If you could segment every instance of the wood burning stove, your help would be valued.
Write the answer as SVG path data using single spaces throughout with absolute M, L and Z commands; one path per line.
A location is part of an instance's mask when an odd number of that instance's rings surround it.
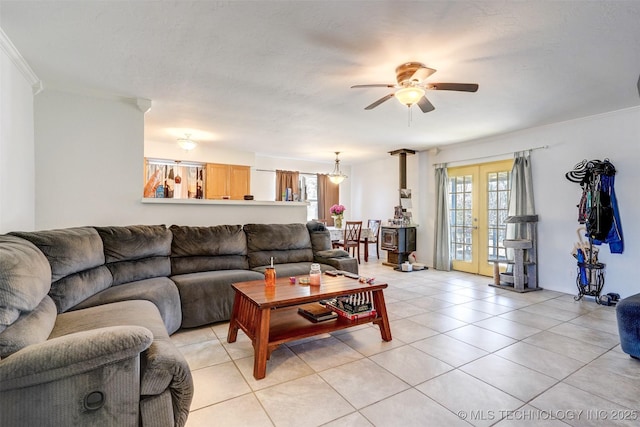
M 382 264 L 396 267 L 404 262 L 409 260 L 409 255 L 416 250 L 416 226 L 383 226 L 381 229 L 380 244 L 382 249 L 387 251 L 387 262 Z
M 390 225 L 381 227 L 380 244 L 381 249 L 387 251 L 387 261 L 382 264 L 398 268 L 404 261 L 409 261 L 409 255 L 416 250 L 416 225 L 411 225 L 411 214 L 406 211 L 406 206 L 410 207 L 410 203 L 403 203 L 403 200 L 410 202 L 411 194 L 411 190 L 407 189 L 406 170 L 406 156 L 415 154 L 415 150 L 405 149 L 390 151 L 390 155 L 398 155 L 399 159 L 399 205 L 395 207 L 394 221 L 390 220 Z

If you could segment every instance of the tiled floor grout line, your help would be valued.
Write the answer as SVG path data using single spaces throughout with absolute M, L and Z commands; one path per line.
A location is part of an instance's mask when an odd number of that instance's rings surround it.
M 305 377 L 316 376 L 347 403 L 352 408 L 348 415 L 357 414 L 375 426 L 375 419 L 370 419 L 362 411 L 373 408 L 394 396 L 398 396 L 409 390 L 414 390 L 440 407 L 451 414 L 457 415 L 454 410 L 441 403 L 422 391 L 418 387 L 436 379 L 456 371 L 468 376 L 522 403 L 517 409 L 529 407 L 542 411 L 550 409 L 542 409 L 532 404 L 537 399 L 549 392 L 560 384 L 573 387 L 592 396 L 598 396 L 589 389 L 564 382 L 577 373 L 616 349 L 619 345 L 604 346 L 600 343 L 593 346 L 595 352 L 599 354 L 588 361 L 574 359 L 559 349 L 554 350 L 551 345 L 542 341 L 526 342 L 528 338 L 544 333 L 557 336 L 556 340 L 570 339 L 578 345 L 584 342 L 584 334 L 578 334 L 581 339 L 577 339 L 570 333 L 576 326 L 602 335 L 608 333 L 606 330 L 592 328 L 592 324 L 597 324 L 598 320 L 611 323 L 611 315 L 606 312 L 598 311 L 599 307 L 593 308 L 579 306 L 572 306 L 568 298 L 569 294 L 563 294 L 552 291 L 548 294 L 537 296 L 532 300 L 528 300 L 519 294 L 510 295 L 508 291 L 498 290 L 491 295 L 485 295 L 482 286 L 477 278 L 467 276 L 463 274 L 456 274 L 447 279 L 439 277 L 432 277 L 423 281 L 415 280 L 413 286 L 405 286 L 408 280 L 398 280 L 388 288 L 391 297 L 387 299 L 387 305 L 397 304 L 412 304 L 420 313 L 408 316 L 403 316 L 402 310 L 391 315 L 392 329 L 394 322 L 407 320 L 415 324 L 417 329 L 424 328 L 436 333 L 423 338 L 404 341 L 399 338 L 394 337 L 394 341 L 399 344 L 371 353 L 362 353 L 358 347 L 353 347 L 351 341 L 353 334 L 352 330 L 344 330 L 339 333 L 329 335 L 359 354 L 359 359 L 344 362 L 324 368 L 318 371 L 293 348 L 298 344 L 287 343 L 285 345 L 295 358 L 307 368 L 309 373 L 271 385 L 265 388 L 254 390 L 243 374 L 238 362 L 253 356 L 234 357 L 228 346 L 223 345 L 224 337 L 219 336 L 220 328 L 210 327 L 217 342 L 223 347 L 228 360 L 214 364 L 221 364 L 231 361 L 234 369 L 238 371 L 249 391 L 243 394 L 211 403 L 192 412 L 197 412 L 224 403 L 232 401 L 242 396 L 252 395 L 272 425 L 278 425 L 278 420 L 272 417 L 269 407 L 256 394 L 274 387 L 282 387 L 291 382 Z M 394 377 L 406 387 L 401 390 L 384 396 L 357 409 L 350 400 L 348 395 L 344 395 L 322 376 L 323 372 L 363 360 L 367 360 Z M 549 385 L 544 384 L 544 388 L 529 396 L 524 400 L 469 372 L 462 369 L 488 356 L 495 356 L 506 362 L 545 376 L 553 380 Z M 374 356 L 399 350 L 404 347 L 408 347 L 418 351 L 436 361 L 449 365 L 451 369 L 429 376 L 426 380 L 414 385 L 408 383 L 387 367 L 377 362 Z M 511 346 L 522 343 L 534 347 L 547 354 L 555 353 L 573 361 L 580 366 L 562 372 L 564 377 L 550 377 L 546 374 L 527 365 L 525 360 L 520 360 L 516 357 L 511 359 L 497 353 Z M 440 336 L 446 337 L 466 346 L 475 348 L 485 353 L 478 357 L 474 357 L 460 364 L 452 365 L 444 358 L 428 353 L 413 345 L 421 341 L 435 338 Z M 474 326 L 485 331 L 491 336 L 500 336 L 513 341 L 490 351 L 465 341 L 462 336 L 458 337 L 449 335 L 450 332 L 470 326 Z M 430 314 L 446 317 L 462 324 L 446 331 L 437 330 L 430 328 L 428 323 L 413 321 L 413 317 Z M 501 329 L 503 324 L 508 328 L 512 323 L 540 331 L 516 338 L 507 334 L 510 329 Z M 480 313 L 489 317 L 469 321 L 476 316 L 472 314 L 464 320 L 466 311 L 461 311 L 458 317 L 452 317 L 453 311 L 447 313 L 447 307 L 454 311 L 453 307 Z M 438 296 L 442 296 L 446 299 L 440 299 L 445 307 L 435 309 L 426 299 L 423 307 L 417 304 L 413 305 L 413 301 L 422 298 L 429 298 L 433 300 L 439 300 Z M 492 310 L 494 306 L 503 307 L 509 310 L 502 312 L 487 312 L 472 306 L 476 301 L 491 305 L 478 305 L 487 310 Z M 547 319 L 537 323 L 533 322 L 536 326 L 525 322 L 526 316 L 541 319 Z M 589 323 L 581 326 L 579 318 L 592 314 L 596 314 L 590 318 Z M 378 274 L 363 268 L 361 274 L 374 276 Z M 601 398 L 605 401 L 618 407 L 625 407 L 606 398 Z M 516 315 L 512 318 L 502 317 L 507 313 L 525 313 Z M 323 424 L 332 424 L 342 417 L 338 417 L 332 420 L 323 422 Z M 445 298 L 461 301 L 469 297 L 470 301 L 458 302 L 449 301 Z M 379 280 L 391 282 L 394 280 L 385 276 Z M 415 337 L 416 332 L 410 329 L 408 337 Z M 566 335 L 552 331 L 555 327 Z M 495 319 L 511 323 L 495 323 Z M 556 317 L 550 317 L 546 314 L 553 314 L 557 310 Z M 327 337 L 308 340 L 309 343 Z M 433 287 L 434 294 L 429 293 L 429 287 Z M 502 420 L 498 420 L 490 425 L 500 424 Z M 461 297 L 448 296 L 443 294 L 455 294 Z M 514 301 L 512 306 L 507 304 L 510 299 Z M 492 325 L 489 320 L 494 320 L 493 329 L 489 329 Z M 609 329 L 610 325 L 605 325 L 601 329 Z M 564 305 L 572 310 L 562 309 Z M 377 328 L 371 325 L 366 326 L 370 328 Z M 369 335 L 359 335 L 364 338 Z M 200 370 L 210 367 L 204 366 Z M 558 328 L 567 325 L 564 329 Z M 521 331 L 525 334 L 530 331 Z M 193 343 L 189 342 L 182 347 Z M 524 306 L 519 304 L 527 302 Z M 400 310 L 402 305 L 397 305 Z M 501 302 L 493 302 L 492 299 Z M 466 286 L 461 285 L 466 282 Z

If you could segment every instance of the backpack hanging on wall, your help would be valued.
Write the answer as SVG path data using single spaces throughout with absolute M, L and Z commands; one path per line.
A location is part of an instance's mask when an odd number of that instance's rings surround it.
M 605 240 L 613 224 L 613 211 L 609 194 L 601 190 L 597 190 L 593 192 L 592 205 L 589 214 L 587 224 L 586 222 L 588 235 L 591 239 L 600 240 Z
M 566 173 L 565 176 L 569 181 L 580 184 L 582 191 L 581 199 L 578 204 L 578 223 L 585 224 L 590 242 L 596 245 L 607 242 L 612 253 L 623 253 L 622 231 L 614 188 L 616 170 L 613 164 L 606 157 L 603 161 L 597 160 L 586 161 L 586 159 L 576 164 L 573 170 Z

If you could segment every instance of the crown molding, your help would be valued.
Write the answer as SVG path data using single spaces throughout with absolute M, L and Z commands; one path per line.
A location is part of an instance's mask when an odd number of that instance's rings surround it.
M 144 113 L 146 113 L 150 110 L 152 106 L 152 102 L 150 99 L 142 98 L 136 98 L 136 104 L 140 110 Z
M 33 94 L 36 95 L 43 90 L 43 85 L 41 80 L 37 76 L 9 38 L 4 31 L 0 27 L 0 47 L 12 61 L 33 89 Z
M 47 83 L 47 91 L 51 92 L 52 91 L 107 100 L 121 102 L 133 105 L 145 114 L 152 108 L 152 100 L 146 98 L 126 96 L 121 94 L 106 91 L 98 89 L 91 89 L 72 86 L 68 85 L 51 83 Z

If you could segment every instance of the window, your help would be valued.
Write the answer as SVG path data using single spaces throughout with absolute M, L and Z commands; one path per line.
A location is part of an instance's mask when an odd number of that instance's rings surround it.
M 306 174 L 300 173 L 300 180 L 301 200 L 309 203 L 307 207 L 307 220 L 318 219 L 318 211 L 317 188 L 317 174 Z

